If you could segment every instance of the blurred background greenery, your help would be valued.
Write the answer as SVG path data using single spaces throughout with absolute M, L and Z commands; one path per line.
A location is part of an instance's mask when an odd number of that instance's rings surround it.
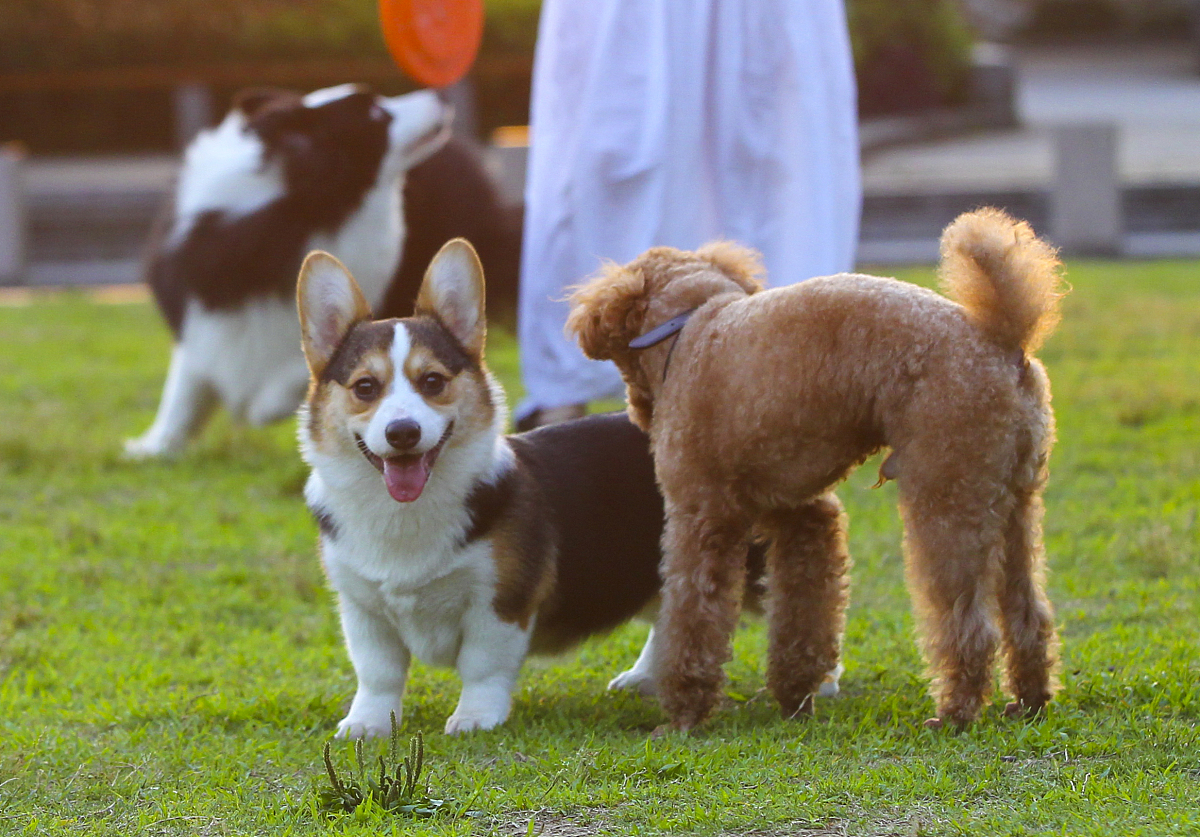
M 169 150 L 172 145 L 170 110 L 172 85 L 188 80 L 208 84 L 221 111 L 236 88 L 270 80 L 310 88 L 364 77 L 389 94 L 411 86 L 389 63 L 379 27 L 375 0 L 4 0 L 0 23 L 0 141 L 20 137 L 38 153 Z M 908 112 L 958 103 L 965 97 L 973 35 L 963 9 L 981 0 L 847 0 L 863 116 Z M 480 131 L 527 121 L 530 69 L 541 0 L 486 0 L 487 20 L 481 56 L 471 76 L 478 94 Z M 992 0 L 1029 7 L 1026 35 L 1035 38 L 1063 32 L 1116 33 L 1176 26 L 1182 18 L 1183 0 L 1035 0 Z

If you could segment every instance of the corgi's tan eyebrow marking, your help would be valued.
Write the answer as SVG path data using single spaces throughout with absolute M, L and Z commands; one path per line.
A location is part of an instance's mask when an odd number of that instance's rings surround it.
M 428 350 L 438 362 L 442 364 L 451 375 L 456 375 L 467 368 L 477 368 L 479 364 L 478 359 L 472 357 L 467 351 L 437 319 L 427 316 L 417 316 L 402 321 L 409 333 L 413 347 L 420 346 Z
M 363 355 L 371 351 L 378 351 L 387 354 L 392 345 L 396 320 L 388 320 L 356 323 L 351 328 L 337 348 L 321 375 L 321 382 L 334 381 L 344 386 L 348 384 L 350 375 L 359 367 Z

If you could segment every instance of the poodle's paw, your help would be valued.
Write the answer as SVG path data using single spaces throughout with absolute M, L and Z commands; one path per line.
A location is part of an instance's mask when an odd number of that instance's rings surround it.
M 1006 718 L 1030 720 L 1037 718 L 1045 713 L 1046 706 L 1046 700 L 1042 700 L 1031 702 L 1020 700 L 1009 702 L 1004 708 L 1003 713 Z
M 656 695 L 656 686 L 652 675 L 648 672 L 634 668 L 616 675 L 608 684 L 607 689 L 631 691 L 646 697 Z
M 817 694 L 823 698 L 829 698 L 837 696 L 840 690 L 839 680 L 844 671 L 844 666 L 839 662 L 835 669 L 829 673 L 819 687 Z
M 809 694 L 797 703 L 786 703 L 782 702 L 780 704 L 783 717 L 790 720 L 805 720 L 815 716 L 815 695 Z
M 484 710 L 465 711 L 460 708 L 447 719 L 444 732 L 448 735 L 456 735 L 462 733 L 491 730 L 504 721 L 506 716 L 497 712 Z
M 923 728 L 935 731 L 946 730 L 952 733 L 958 733 L 963 731 L 970 725 L 971 721 L 967 719 L 949 717 L 935 716 L 927 719 L 923 723 Z

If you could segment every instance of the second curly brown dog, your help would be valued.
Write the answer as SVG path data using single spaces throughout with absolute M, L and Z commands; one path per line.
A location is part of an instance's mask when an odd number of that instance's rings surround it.
M 588 357 L 615 360 L 626 382 L 631 417 L 649 432 L 668 517 L 664 537 L 664 597 L 659 626 L 665 641 L 657 672 L 659 695 L 675 726 L 687 729 L 706 719 L 720 697 L 747 541 L 754 533 L 771 537 L 769 685 L 786 714 L 812 710 L 811 697 L 836 655 L 845 590 L 840 567 L 813 554 L 814 532 L 837 530 L 838 506 L 823 495 L 870 455 L 887 446 L 893 450 L 880 475 L 897 480 L 904 523 L 907 576 L 919 621 L 938 715 L 930 724 L 965 724 L 976 718 L 991 691 L 993 654 L 1004 648 L 1011 714 L 1039 712 L 1055 691 L 1056 639 L 1052 610 L 1043 589 L 1042 492 L 1054 433 L 1048 378 L 1033 353 L 1058 320 L 1059 280 L 1057 257 L 1024 225 L 993 209 L 961 216 L 942 236 L 942 280 L 957 303 L 921 288 L 891 279 L 845 274 L 762 292 L 756 256 L 735 244 L 717 243 L 694 253 L 657 247 L 626 266 L 612 266 L 573 293 L 569 324 Z M 681 330 L 644 349 L 630 348 L 630 342 L 694 308 Z

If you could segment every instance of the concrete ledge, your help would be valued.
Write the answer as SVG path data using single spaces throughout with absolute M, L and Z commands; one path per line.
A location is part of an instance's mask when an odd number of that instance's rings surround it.
M 939 240 L 934 238 L 878 240 L 860 242 L 857 254 L 857 264 L 864 265 L 932 264 L 937 261 L 939 253 Z
M 1118 257 L 1130 259 L 1200 259 L 1200 232 L 1169 232 L 1165 233 L 1135 233 L 1125 235 L 1120 241 Z M 905 265 L 934 264 L 938 258 L 938 239 L 934 237 L 912 239 L 868 240 L 860 243 L 857 261 L 859 265 Z
M 1015 216 L 1028 221 L 1035 229 L 1044 230 L 1048 218 L 1047 199 L 1043 192 L 1035 190 L 977 190 L 947 191 L 938 190 L 920 193 L 876 195 L 868 194 L 864 196 L 860 238 L 864 243 L 874 241 L 918 240 L 924 238 L 937 238 L 943 228 L 959 214 L 984 206 L 1003 208 Z
M 1176 230 L 1200 230 L 1200 184 L 1177 183 L 1126 187 L 1123 191 L 1123 213 L 1127 232 L 1156 232 Z
M 25 202 L 23 168 L 24 153 L 17 145 L 0 145 L 0 283 L 10 283 L 19 281 L 24 271 L 27 258 L 27 243 L 28 235 Z
M 96 289 L 106 286 L 139 287 L 143 289 L 141 299 L 149 298 L 141 281 L 140 262 L 127 260 L 104 261 L 95 260 L 76 262 L 43 262 L 31 264 L 26 273 L 26 289 L 61 287 L 76 287 L 84 289 Z M 934 264 L 938 257 L 938 238 L 936 234 L 919 237 L 866 239 L 860 243 L 857 261 L 859 265 L 901 265 Z M 1119 256 L 1133 259 L 1200 258 L 1200 231 L 1130 233 L 1123 237 Z
M 1173 258 L 1200 258 L 1200 231 L 1192 232 L 1137 233 L 1125 235 L 1122 243 L 1121 255 L 1128 258 L 1150 259 Z
M 32 287 L 63 286 L 120 285 L 141 282 L 141 263 L 137 260 L 93 260 L 91 261 L 37 262 L 30 264 L 25 274 L 25 285 Z

